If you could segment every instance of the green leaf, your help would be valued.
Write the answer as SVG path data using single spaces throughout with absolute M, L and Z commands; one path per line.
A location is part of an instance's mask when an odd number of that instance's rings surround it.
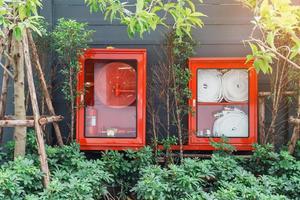
M 274 32 L 270 31 L 267 35 L 266 42 L 267 40 L 267 44 L 269 44 L 271 48 L 275 50 L 276 48 L 274 44 L 275 34 Z
M 256 54 L 258 51 L 258 49 L 256 45 L 252 43 L 249 43 L 251 49 L 253 54 Z
M 22 38 L 22 30 L 19 26 L 15 26 L 15 28 L 13 30 L 13 35 L 16 39 L 16 40 L 20 41 Z
M 136 7 L 136 13 L 138 13 L 142 11 L 144 6 L 144 0 L 137 0 Z

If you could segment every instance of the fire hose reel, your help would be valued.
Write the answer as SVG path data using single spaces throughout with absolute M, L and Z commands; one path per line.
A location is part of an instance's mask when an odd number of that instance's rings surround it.
M 129 106 L 136 100 L 136 71 L 133 67 L 126 63 L 120 62 L 112 62 L 107 64 L 100 69 L 95 75 L 95 83 L 96 87 L 95 89 L 95 93 L 98 99 L 105 105 L 116 108 L 120 108 L 124 107 Z

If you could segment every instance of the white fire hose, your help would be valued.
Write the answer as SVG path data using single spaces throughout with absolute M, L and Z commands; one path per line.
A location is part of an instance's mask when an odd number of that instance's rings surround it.
M 248 74 L 246 70 L 231 70 L 227 72 L 222 76 L 222 87 L 223 95 L 224 99 L 228 102 L 241 102 L 248 101 Z
M 197 85 L 198 95 L 198 102 L 219 102 L 223 99 L 222 94 L 222 73 L 216 70 L 208 70 L 204 69 L 206 70 L 198 70 L 198 81 Z
M 216 137 L 226 136 L 227 137 L 247 137 L 248 135 L 248 118 L 247 114 L 243 111 L 237 108 L 234 108 L 224 107 L 224 110 L 221 112 L 216 114 L 215 116 L 218 117 L 215 121 L 213 127 L 213 135 Z

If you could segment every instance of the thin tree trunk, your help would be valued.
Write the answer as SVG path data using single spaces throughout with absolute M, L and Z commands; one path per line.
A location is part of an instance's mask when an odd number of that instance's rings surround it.
M 69 74 L 69 87 L 70 91 L 71 105 L 71 120 L 70 137 L 70 141 L 72 142 L 74 137 L 74 133 L 75 117 L 74 102 L 74 98 L 73 83 L 73 69 L 74 68 L 70 67 Z
M 32 69 L 29 51 L 28 43 L 28 39 L 26 31 L 24 31 L 23 39 L 24 51 L 25 60 L 28 83 L 29 90 L 31 98 L 32 108 L 33 112 L 35 129 L 38 147 L 38 150 L 41 167 L 41 170 L 44 174 L 43 179 L 43 183 L 44 187 L 47 187 L 49 183 L 50 179 L 50 174 L 47 161 L 47 157 L 45 149 L 45 145 L 43 137 L 43 132 L 41 127 L 39 123 L 40 115 L 38 107 L 38 103 L 36 95 L 36 92 L 34 84 Z
M 25 95 L 24 76 L 25 78 L 24 71 L 24 59 L 23 46 L 21 42 L 16 40 L 14 37 L 12 40 L 12 55 L 14 70 L 14 109 L 15 115 L 18 120 L 26 120 L 25 99 Z M 19 127 L 15 127 L 14 134 L 15 141 L 15 145 L 14 158 L 25 155 L 26 143 L 26 133 L 27 129 L 26 126 L 17 126 Z
M 158 151 L 158 146 L 157 141 L 158 141 L 157 137 L 156 126 L 156 122 L 155 118 L 156 114 L 153 107 L 151 108 L 153 109 L 151 114 L 152 126 L 153 135 L 154 145 L 155 158 L 157 159 Z
M 51 115 L 55 116 L 56 115 L 55 112 L 51 99 L 50 95 L 48 91 L 46 80 L 45 80 L 43 71 L 39 61 L 37 50 L 36 46 L 32 37 L 32 34 L 30 30 L 27 31 L 29 44 L 32 50 L 32 55 L 34 63 L 34 65 L 37 71 L 40 81 L 42 88 L 43 94 L 45 98 L 46 103 L 49 111 Z M 54 122 L 53 124 L 57 140 L 59 146 L 63 146 L 63 142 L 61 132 L 59 126 L 57 122 Z
M 261 97 L 260 95 L 259 100 L 259 130 L 260 142 L 261 144 L 265 144 L 266 143 L 265 138 L 265 123 L 264 125 L 265 121 L 265 97 Z
M 172 72 L 174 87 L 174 93 L 175 109 L 176 119 L 177 123 L 176 123 L 177 125 L 178 137 L 180 149 L 180 160 L 182 163 L 183 159 L 183 142 L 181 122 L 180 113 L 177 99 L 178 99 L 177 89 L 176 80 L 175 74 L 173 70 Z

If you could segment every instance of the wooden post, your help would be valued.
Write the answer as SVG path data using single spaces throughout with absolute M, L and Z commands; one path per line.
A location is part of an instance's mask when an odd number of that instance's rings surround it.
M 265 124 L 264 126 L 265 120 L 265 97 L 263 96 L 261 97 L 260 95 L 259 100 L 259 136 L 260 140 L 259 138 L 261 144 L 265 144 L 266 141 L 264 140 L 266 139 L 265 136 L 266 136 L 265 133 Z
M 35 125 L 34 116 L 28 116 L 27 115 L 26 120 L 19 120 L 17 119 L 13 116 L 5 116 L 3 120 L 0 120 L 0 127 L 14 127 L 19 126 L 34 127 Z M 43 126 L 49 123 L 58 122 L 62 120 L 64 118 L 61 116 L 42 116 L 38 121 L 38 123 L 42 126 Z
M 47 85 L 45 80 L 41 65 L 39 61 L 37 50 L 36 46 L 32 37 L 32 34 L 30 30 L 28 28 L 27 33 L 28 37 L 28 41 L 32 51 L 32 54 L 34 65 L 37 71 L 40 82 L 42 87 L 43 95 L 44 95 L 47 106 L 50 113 L 50 114 L 54 116 L 55 114 L 54 108 L 52 103 L 50 95 L 48 91 Z M 64 145 L 63 142 L 59 126 L 57 122 L 54 122 L 53 124 L 57 140 L 57 141 L 60 147 Z
M 0 99 L 0 119 L 2 119 L 4 117 L 6 108 L 7 94 L 8 89 L 9 75 L 7 71 L 3 69 L 2 85 Z M 0 45 L 1 43 L 0 50 L 0 61 L 1 63 L 3 52 L 5 51 L 5 47 L 9 53 L 10 52 L 11 36 L 12 35 L 8 33 L 8 30 L 6 30 L 5 29 L 4 34 L 8 35 L 7 44 L 6 46 L 5 43 L 5 39 L 2 37 L 0 40 Z M 3 128 L 0 127 L 0 143 L 2 143 L 3 137 Z M 10 64 L 9 58 L 6 58 L 5 62 L 5 66 L 7 69 Z
M 9 80 L 9 76 L 6 70 L 3 70 L 2 85 L 1 93 L 0 98 L 0 119 L 2 119 L 3 118 L 5 114 L 7 98 L 8 86 Z M 0 127 L 0 143 L 2 143 L 3 135 L 3 129 L 4 128 Z M 7 69 L 9 65 L 9 61 L 7 58 L 5 66 Z
M 37 140 L 39 157 L 42 171 L 44 173 L 43 180 L 44 187 L 47 187 L 49 183 L 50 179 L 50 175 L 47 161 L 47 157 L 46 153 L 44 140 L 43 136 L 43 132 L 38 120 L 39 120 L 40 116 L 36 94 L 33 77 L 32 69 L 29 51 L 27 32 L 25 31 L 24 30 L 23 37 L 24 53 L 26 68 L 28 82 L 28 86 L 30 94 L 32 107 L 33 112 L 35 129 Z
M 288 148 L 290 154 L 293 154 L 296 146 L 296 144 L 300 137 L 300 125 L 299 121 L 300 113 L 300 91 L 299 93 L 300 87 L 300 81 L 299 79 L 298 85 L 299 89 L 298 87 L 298 100 L 297 115 L 297 119 L 295 119 L 294 124 L 293 122 L 294 126 L 294 127 L 293 131 L 292 136 L 289 143 Z M 290 121 L 294 121 L 292 120 L 290 119 Z

